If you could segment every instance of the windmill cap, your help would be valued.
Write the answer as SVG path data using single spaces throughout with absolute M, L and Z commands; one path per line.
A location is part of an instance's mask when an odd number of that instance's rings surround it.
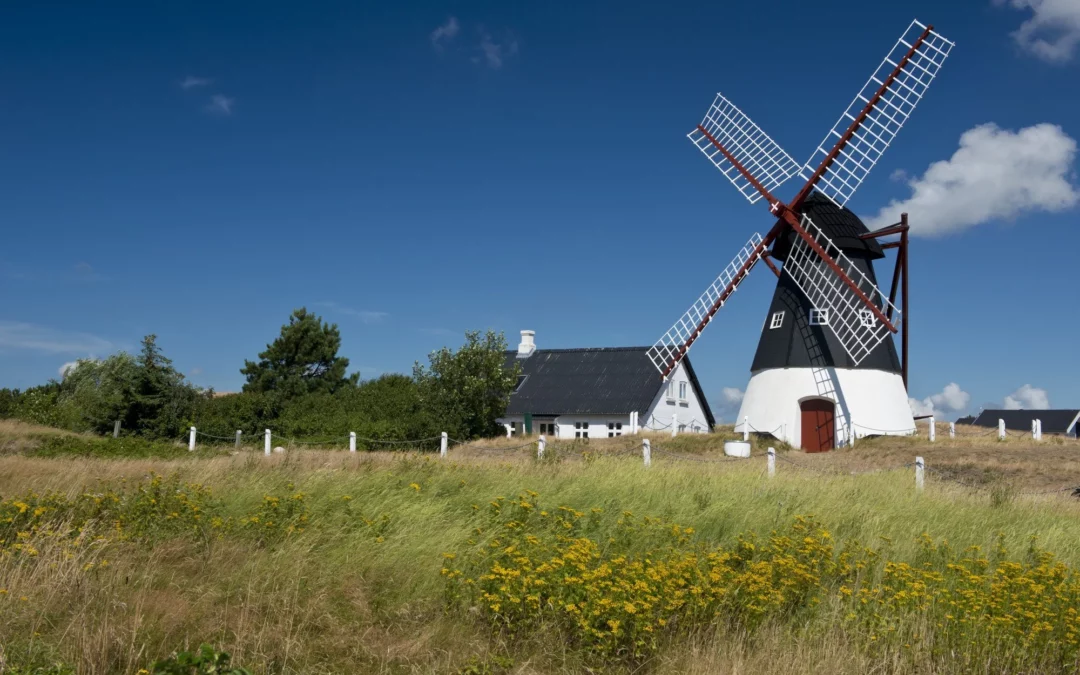
M 839 207 L 821 193 L 815 191 L 803 201 L 802 212 L 810 218 L 832 242 L 847 254 L 873 260 L 885 257 L 884 251 L 876 239 L 860 239 L 860 235 L 866 234 L 870 231 L 853 212 L 845 207 Z M 791 247 L 798 235 L 790 228 L 787 233 L 777 238 L 772 248 L 772 256 L 781 261 L 785 260 Z

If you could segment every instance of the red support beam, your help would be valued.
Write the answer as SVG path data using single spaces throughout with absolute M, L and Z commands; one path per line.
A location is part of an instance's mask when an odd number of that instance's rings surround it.
M 859 238 L 863 240 L 880 238 L 881 237 L 900 233 L 906 231 L 906 227 L 901 224 L 896 224 L 898 225 L 891 226 L 861 235 Z
M 775 263 L 772 262 L 770 254 L 767 252 L 762 255 L 762 259 L 778 278 L 779 278 L 781 274 L 780 270 L 776 267 Z
M 909 311 L 908 254 L 908 214 L 904 212 L 901 216 L 901 223 L 905 230 L 901 233 L 900 248 L 899 254 L 903 259 L 902 270 L 902 324 L 903 328 L 902 335 L 902 373 L 905 390 L 908 386 L 909 362 L 909 346 L 908 342 L 910 317 Z

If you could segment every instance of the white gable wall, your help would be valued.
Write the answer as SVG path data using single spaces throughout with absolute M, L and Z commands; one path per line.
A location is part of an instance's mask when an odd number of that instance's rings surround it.
M 685 367 L 685 362 L 681 361 L 665 382 L 657 378 L 658 390 L 648 411 L 640 413 L 641 426 L 648 429 L 666 431 L 670 430 L 673 418 L 678 426 L 685 426 L 682 432 L 691 433 L 697 426 L 699 434 L 710 432 L 703 405 L 693 387 Z M 686 399 L 679 399 L 679 382 L 686 382 Z M 668 396 L 668 383 L 673 383 L 673 398 Z

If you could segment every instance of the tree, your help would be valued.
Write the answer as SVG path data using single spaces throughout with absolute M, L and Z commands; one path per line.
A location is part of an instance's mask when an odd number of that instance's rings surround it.
M 173 437 L 181 431 L 194 412 L 195 401 L 199 394 L 199 390 L 186 382 L 184 376 L 173 367 L 172 361 L 163 355 L 156 344 L 156 335 L 151 334 L 144 337 L 140 353 L 136 360 L 136 379 L 133 399 L 125 424 L 127 428 L 152 436 Z
M 506 349 L 507 344 L 503 334 L 489 331 L 481 338 L 479 331 L 468 331 L 465 343 L 456 353 L 445 347 L 429 354 L 430 367 L 424 367 L 418 361 L 414 366 L 414 378 L 417 382 L 422 403 L 433 421 L 452 435 L 461 438 L 470 438 L 492 435 L 498 432 L 497 418 L 504 414 L 520 368 L 516 363 L 512 368 L 507 368 Z
M 248 379 L 242 391 L 273 393 L 285 400 L 313 393 L 333 393 L 343 388 L 353 386 L 358 382 L 359 373 L 346 377 L 349 359 L 337 356 L 342 341 L 336 324 L 326 324 L 316 315 L 301 308 L 293 311 L 288 323 L 283 325 L 279 336 L 260 354 L 258 362 L 246 361 L 241 373 Z

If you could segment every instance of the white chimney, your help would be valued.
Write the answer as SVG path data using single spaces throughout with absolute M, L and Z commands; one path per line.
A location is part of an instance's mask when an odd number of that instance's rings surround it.
M 535 331 L 531 330 L 521 330 L 521 341 L 518 347 L 517 358 L 528 358 L 536 349 L 535 340 L 534 342 Z

